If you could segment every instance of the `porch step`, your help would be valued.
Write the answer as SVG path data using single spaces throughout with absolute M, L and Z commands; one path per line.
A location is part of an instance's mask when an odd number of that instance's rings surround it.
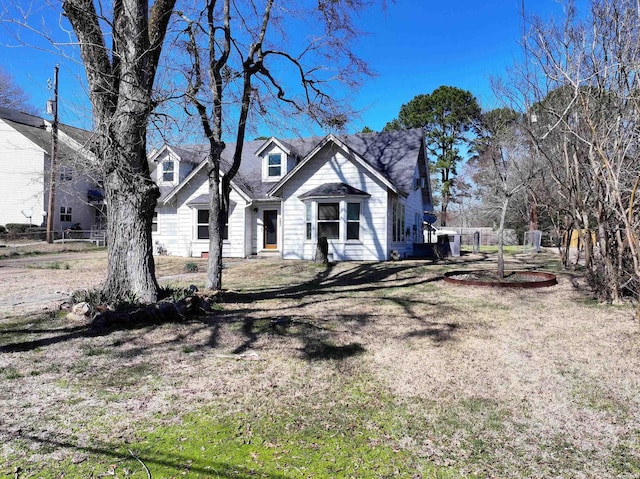
M 255 259 L 274 258 L 278 258 L 281 256 L 281 252 L 277 250 L 262 250 L 257 253 L 250 256 L 249 255 L 249 259 Z

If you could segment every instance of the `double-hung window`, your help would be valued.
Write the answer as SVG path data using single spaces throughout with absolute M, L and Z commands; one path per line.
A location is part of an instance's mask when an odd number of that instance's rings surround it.
M 209 239 L 209 209 L 197 209 L 197 239 Z
M 305 205 L 305 222 L 306 236 L 306 240 L 312 240 L 313 215 L 313 206 L 311 202 L 307 202 Z
M 174 180 L 174 161 L 164 161 L 162 164 L 162 181 L 165 182 L 173 182 Z
M 333 202 L 331 203 L 318 203 L 317 226 L 317 233 L 318 237 L 325 237 L 328 239 L 339 239 L 340 235 L 340 218 L 339 214 L 340 210 L 340 202 Z
M 393 201 L 392 206 L 392 242 L 400 242 L 405 241 L 405 206 L 398 201 Z
M 267 168 L 267 173 L 268 177 L 273 178 L 281 176 L 282 168 L 282 155 L 279 153 L 269 154 L 267 160 L 268 161 Z
M 72 181 L 73 177 L 72 170 L 68 168 L 65 168 L 60 171 L 60 181 L 63 182 Z
M 209 239 L 209 209 L 197 209 L 197 216 L 196 225 L 197 233 L 196 237 L 200 240 Z M 222 234 L 223 241 L 228 239 L 228 220 L 224 226 Z

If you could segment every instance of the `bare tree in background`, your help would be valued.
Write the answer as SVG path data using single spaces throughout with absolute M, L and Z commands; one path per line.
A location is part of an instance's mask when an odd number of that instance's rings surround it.
M 12 77 L 4 68 L 0 67 L 0 106 L 35 115 L 37 113 L 36 109 L 30 103 L 30 101 L 26 93 L 17 85 Z
M 331 93 L 331 85 L 337 83 L 355 86 L 360 78 L 369 73 L 365 64 L 352 53 L 351 46 L 358 33 L 352 22 L 352 14 L 365 7 L 365 0 L 326 0 L 289 3 L 276 0 L 249 0 L 238 2 L 227 0 L 207 0 L 202 10 L 182 13 L 188 38 L 186 48 L 192 58 L 187 74 L 189 102 L 195 107 L 205 135 L 209 141 L 208 172 L 210 197 L 209 232 L 210 244 L 207 289 L 220 289 L 222 284 L 222 234 L 228 213 L 231 182 L 239 169 L 245 136 L 252 116 L 268 122 L 277 117 L 286 119 L 289 126 L 301 117 L 310 118 L 329 130 L 342 129 L 350 117 L 348 106 Z M 227 132 L 235 141 L 231 165 L 223 165 L 221 156 L 225 146 L 224 137 Z M 298 32 L 289 36 L 289 31 L 298 28 Z
M 471 161 L 477 170 L 474 176 L 475 183 L 481 187 L 484 206 L 491 208 L 498 221 L 498 258 L 497 273 L 499 278 L 504 278 L 504 229 L 510 203 L 517 195 L 526 193 L 533 180 L 540 172 L 540 165 L 533 160 L 533 153 L 521 127 L 522 117 L 509 108 L 500 108 L 483 113 L 478 128 L 478 134 L 472 146 L 476 154 Z
M 579 16 L 572 1 L 567 5 L 567 17 L 557 25 L 534 18 L 531 23 L 531 33 L 528 38 L 531 71 L 525 77 L 538 123 L 531 133 L 557 179 L 559 195 L 564 195 L 569 229 L 575 227 L 582 229 L 586 266 L 592 285 L 602 299 L 618 302 L 628 290 L 639 294 L 640 260 L 640 219 L 638 189 L 640 181 L 640 158 L 638 148 L 640 129 L 640 75 L 640 8 L 636 0 L 591 0 L 589 15 Z M 596 238 L 597 251 L 591 239 L 593 234 Z

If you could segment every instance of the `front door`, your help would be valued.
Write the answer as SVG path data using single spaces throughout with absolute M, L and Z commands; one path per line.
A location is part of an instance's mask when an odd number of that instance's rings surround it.
M 264 218 L 264 249 L 277 249 L 277 210 L 265 210 L 263 220 Z

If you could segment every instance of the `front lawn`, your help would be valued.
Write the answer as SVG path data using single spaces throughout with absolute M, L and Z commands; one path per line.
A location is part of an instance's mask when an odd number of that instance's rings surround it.
M 339 263 L 326 267 L 299 261 L 252 260 L 228 263 L 224 273 L 224 302 L 211 314 L 184 322 L 98 331 L 49 311 L 34 315 L 17 315 L 0 321 L 0 478 L 77 478 L 97 477 L 140 478 L 279 478 L 638 477 L 640 473 L 640 344 L 633 306 L 608 306 L 593 302 L 578 275 L 559 274 L 559 285 L 537 290 L 499 290 L 447 285 L 441 279 L 445 271 L 493 267 L 494 254 L 467 255 L 453 262 L 407 261 L 380 263 Z M 538 263 L 548 269 L 558 268 L 553 254 L 509 257 L 512 269 L 524 269 Z M 203 283 L 202 263 L 198 273 L 173 280 L 175 286 Z M 163 266 L 179 272 L 179 259 L 172 258 Z

